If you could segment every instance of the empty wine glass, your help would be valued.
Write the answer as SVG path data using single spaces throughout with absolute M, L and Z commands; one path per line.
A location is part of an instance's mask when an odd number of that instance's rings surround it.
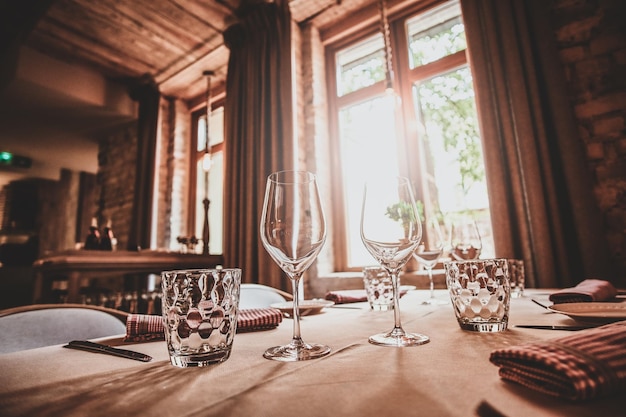
M 478 259 L 480 255 L 482 247 L 482 242 L 478 228 L 474 219 L 466 216 L 465 216 L 451 223 L 450 237 L 451 255 L 456 260 L 469 260 Z
M 383 179 L 379 178 L 365 184 L 361 220 L 361 238 L 366 248 L 369 252 L 391 276 L 393 288 L 394 326 L 390 332 L 377 334 L 369 337 L 369 342 L 377 345 L 401 347 L 420 345 L 429 342 L 429 337 L 418 333 L 408 333 L 402 328 L 401 323 L 399 301 L 399 275 L 400 271 L 408 261 L 419 244 L 421 237 L 421 223 L 410 183 L 407 178 L 399 177 Z
M 299 292 L 299 284 L 304 272 L 316 258 L 325 242 L 326 234 L 326 226 L 315 175 L 304 171 L 279 171 L 271 174 L 267 180 L 262 215 L 260 223 L 260 237 L 265 248 L 273 259 L 291 280 L 293 289 L 293 339 L 288 345 L 272 347 L 265 351 L 264 358 L 282 361 L 298 361 L 318 358 L 326 355 L 331 352 L 328 346 L 317 344 L 307 344 L 302 340 L 300 331 Z
M 426 220 L 424 224 L 424 231 L 425 239 L 418 247 L 417 251 L 413 254 L 416 259 L 427 271 L 429 280 L 430 295 L 428 299 L 423 302 L 423 304 L 448 304 L 443 300 L 437 300 L 435 296 L 433 274 L 433 269 L 439 260 L 443 252 L 445 244 L 445 240 L 439 219 L 435 215 L 431 215 Z

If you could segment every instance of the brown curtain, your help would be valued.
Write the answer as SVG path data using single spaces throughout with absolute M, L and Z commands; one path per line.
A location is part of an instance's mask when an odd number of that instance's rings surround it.
M 572 105 L 568 100 L 564 82 L 565 75 L 561 67 L 548 19 L 550 2 L 543 0 L 461 0 L 469 53 L 478 105 L 486 164 L 496 255 L 522 258 L 525 262 L 528 286 L 543 287 L 567 287 L 587 278 L 612 279 L 609 263 L 600 212 L 593 197 L 590 170 L 585 164 L 583 145 L 574 123 Z
M 281 0 L 273 3 L 259 3 L 239 11 L 240 18 L 238 22 L 227 29 L 224 34 L 225 43 L 230 50 L 226 87 L 225 120 L 225 206 L 224 226 L 225 236 L 224 255 L 227 266 L 242 268 L 242 281 L 266 284 L 278 288 L 288 289 L 280 270 L 263 247 L 259 235 L 259 222 L 261 215 L 266 178 L 272 171 L 293 169 L 293 131 L 291 37 L 291 18 L 287 0 Z
M 160 94 L 159 89 L 152 77 L 147 75 L 137 80 L 130 90 L 130 97 L 138 103 L 137 140 L 137 155 L 135 185 L 130 228 L 127 245 L 127 249 L 133 251 L 150 248 L 153 192 L 153 182 L 155 175 L 155 166 L 158 120 L 160 105 Z

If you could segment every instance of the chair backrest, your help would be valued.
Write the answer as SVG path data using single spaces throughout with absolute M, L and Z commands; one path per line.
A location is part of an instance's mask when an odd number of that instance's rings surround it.
M 66 343 L 72 340 L 85 340 L 124 334 L 126 330 L 124 318 L 126 313 L 116 311 L 112 313 L 107 309 L 94 308 L 94 306 L 68 305 L 36 305 L 0 311 L 0 353 L 8 353 L 23 350 Z
M 271 304 L 284 302 L 291 298 L 289 295 L 275 288 L 259 284 L 243 283 L 241 286 L 239 309 L 266 308 L 270 306 Z

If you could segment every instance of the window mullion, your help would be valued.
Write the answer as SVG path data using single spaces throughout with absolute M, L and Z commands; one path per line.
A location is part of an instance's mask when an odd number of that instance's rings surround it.
M 467 64 L 466 50 L 462 50 L 450 55 L 449 55 L 431 63 L 426 64 L 407 71 L 407 77 L 411 84 L 421 80 L 428 79 L 439 74 L 447 72 L 453 69 Z

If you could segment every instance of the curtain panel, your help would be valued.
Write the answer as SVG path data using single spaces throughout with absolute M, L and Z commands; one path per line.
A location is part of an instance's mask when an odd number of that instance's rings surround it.
M 590 169 L 586 166 L 583 145 L 575 126 L 572 105 L 568 100 L 564 79 L 565 75 L 561 66 L 549 22 L 549 3 L 542 0 L 461 0 L 482 136 L 492 217 L 496 256 L 521 258 L 525 262 L 527 285 L 533 287 L 568 287 L 586 278 L 612 279 L 601 214 L 594 200 Z
M 272 3 L 252 3 L 239 13 L 239 20 L 224 31 L 224 40 L 230 52 L 226 85 L 225 120 L 225 179 L 224 254 L 227 267 L 242 267 L 242 282 L 259 283 L 291 291 L 282 277 L 282 272 L 262 246 L 259 235 L 259 225 L 262 209 L 266 179 L 269 174 L 275 171 L 293 169 L 294 163 L 292 86 L 291 17 L 287 0 L 278 0 Z
M 127 245 L 128 250 L 135 251 L 145 248 L 150 248 L 151 238 L 153 190 L 155 174 L 156 148 L 161 95 L 158 86 L 152 76 L 146 75 L 135 81 L 135 85 L 130 88 L 130 97 L 138 103 L 137 140 L 137 158 L 135 184 L 129 235 Z

